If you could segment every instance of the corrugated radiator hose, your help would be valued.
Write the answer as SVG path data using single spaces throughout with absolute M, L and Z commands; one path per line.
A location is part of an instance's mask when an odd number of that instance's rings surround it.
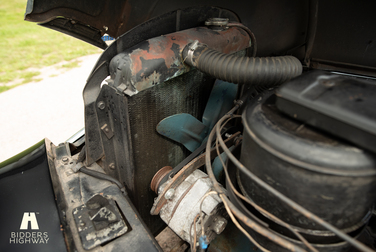
M 302 72 L 302 64 L 296 57 L 290 56 L 266 57 L 259 58 L 255 57 L 241 57 L 229 54 L 225 54 L 208 48 L 206 45 L 198 43 L 198 41 L 188 44 L 184 49 L 182 55 L 185 63 L 194 67 L 195 67 L 201 71 L 222 80 L 237 84 L 244 84 L 261 85 L 264 87 L 271 87 L 282 83 L 301 74 Z

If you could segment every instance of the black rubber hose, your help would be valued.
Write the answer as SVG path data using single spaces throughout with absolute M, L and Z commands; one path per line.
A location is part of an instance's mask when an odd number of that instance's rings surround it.
M 301 74 L 302 72 L 302 64 L 296 57 L 290 56 L 266 57 L 259 58 L 253 57 L 240 57 L 233 55 L 226 54 L 210 49 L 202 44 L 191 43 L 186 46 L 182 55 L 185 62 L 203 72 L 222 80 L 237 84 L 242 84 L 261 85 L 265 87 L 273 87 Z

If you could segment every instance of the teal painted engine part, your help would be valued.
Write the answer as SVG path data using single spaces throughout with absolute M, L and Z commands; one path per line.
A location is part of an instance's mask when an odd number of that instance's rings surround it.
M 207 136 L 218 120 L 220 118 L 233 107 L 233 101 L 235 100 L 238 88 L 238 85 L 220 80 L 216 80 L 213 87 L 202 118 L 202 122 L 196 118 L 189 114 L 183 113 L 170 116 L 164 119 L 158 124 L 156 129 L 158 133 L 166 137 L 182 144 L 189 150 L 192 152 L 198 148 L 206 139 Z

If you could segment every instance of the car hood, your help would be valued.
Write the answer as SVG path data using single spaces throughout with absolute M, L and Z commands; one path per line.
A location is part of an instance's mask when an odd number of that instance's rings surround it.
M 25 20 L 39 23 L 40 24 L 78 38 L 102 48 L 107 48 L 106 44 L 101 39 L 102 35 L 107 34 L 113 37 L 117 37 L 130 29 L 152 17 L 154 9 L 158 1 L 130 1 L 110 0 L 106 1 L 100 0 L 72 0 L 60 1 L 38 0 L 28 0 L 25 16 Z
M 167 30 L 176 31 L 174 27 L 178 27 L 178 23 L 191 13 L 183 10 L 196 6 L 215 6 L 236 13 L 240 22 L 252 29 L 258 41 L 258 56 L 293 55 L 301 59 L 305 66 L 312 68 L 359 74 L 376 77 L 376 42 L 374 30 L 374 14 L 376 10 L 376 1 L 365 1 L 360 4 L 355 1 L 339 1 L 297 0 L 293 1 L 269 0 L 242 1 L 212 0 L 181 0 L 177 1 L 165 0 L 71 0 L 58 1 L 42 0 L 28 0 L 25 19 L 70 35 L 97 46 L 103 49 L 107 48 L 106 43 L 101 39 L 104 34 L 117 38 L 138 25 L 152 19 L 157 19 L 164 14 L 171 13 L 168 23 L 172 28 Z M 166 28 L 154 27 L 161 31 L 157 36 L 165 34 Z M 182 23 L 179 27 L 184 27 L 188 25 Z M 196 19 L 195 24 L 202 21 Z

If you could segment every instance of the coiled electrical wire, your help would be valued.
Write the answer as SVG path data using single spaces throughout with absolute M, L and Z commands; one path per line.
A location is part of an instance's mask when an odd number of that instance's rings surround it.
M 248 226 L 257 232 L 266 237 L 272 241 L 285 248 L 291 251 L 295 251 L 300 252 L 306 251 L 298 246 L 276 235 L 266 228 L 260 225 L 246 216 L 238 209 L 236 207 L 228 198 L 224 196 L 224 192 L 219 184 L 216 180 L 211 166 L 211 161 L 210 154 L 205 157 L 207 172 L 213 183 L 214 188 L 220 195 L 223 202 L 227 204 L 227 206 L 235 216 L 244 222 Z M 244 95 L 241 100 L 237 102 L 236 106 L 227 113 L 225 117 L 221 118 L 217 124 L 221 125 L 223 121 L 230 117 L 240 106 L 246 99 Z M 216 132 L 214 128 L 209 135 L 207 144 L 206 149 L 206 153 L 210 153 L 211 146 L 210 142 L 211 143 Z M 247 238 L 250 236 L 246 231 L 244 235 L 248 234 Z
M 246 168 L 231 152 L 226 146 L 222 138 L 219 136 L 218 141 L 221 147 L 232 162 L 247 176 L 259 185 L 277 197 L 296 211 L 302 214 L 309 219 L 314 221 L 323 227 L 332 232 L 359 250 L 365 252 L 372 252 L 373 250 L 360 242 L 354 239 L 329 223 L 307 210 L 284 195 L 263 181 Z M 259 226 L 245 216 L 225 197 L 223 197 L 232 212 L 246 224 L 257 232 L 268 238 L 281 246 L 293 251 L 305 251 L 300 248 L 279 237 L 272 237 L 270 232 L 265 232 L 264 228 Z M 211 142 L 215 134 L 220 135 L 220 129 L 223 122 L 229 118 L 233 117 L 233 114 L 245 100 L 244 98 L 237 102 L 236 106 L 232 109 L 223 117 L 219 120 L 211 132 L 208 138 L 208 143 Z M 208 153 L 205 160 L 208 174 L 212 181 L 215 189 L 220 193 L 224 193 L 216 180 L 211 166 L 210 157 L 210 144 L 207 144 L 206 152 Z
M 197 240 L 196 235 L 197 237 L 196 230 L 196 223 L 199 216 L 200 218 L 200 213 L 196 215 L 193 222 L 192 223 L 190 227 L 190 231 L 189 229 L 190 235 L 191 251 L 194 252 L 196 251 L 196 244 Z M 194 237 L 192 242 L 192 240 L 192 226 L 194 229 Z
M 255 245 L 261 250 L 264 252 L 270 252 L 270 251 L 263 247 L 258 243 L 257 243 L 251 235 L 242 227 L 241 226 L 236 219 L 232 213 L 232 212 L 226 200 L 226 197 L 223 195 L 221 194 L 219 195 L 222 200 L 227 211 L 230 217 L 233 222 L 242 233 Z
M 224 162 L 220 154 L 219 147 L 218 138 L 222 136 L 217 136 L 216 141 L 216 148 L 218 155 L 218 157 L 222 165 L 225 172 L 226 178 L 227 181 L 232 191 L 240 198 L 249 204 L 257 210 L 268 217 L 273 220 L 277 223 L 283 226 L 289 230 L 305 245 L 313 252 L 318 252 L 318 250 L 311 245 L 304 237 L 295 230 L 287 223 L 279 219 L 279 218 L 268 212 L 254 202 L 253 202 L 243 195 L 237 191 L 235 187 L 232 182 L 228 173 L 227 166 Z M 233 116 L 233 117 L 226 120 L 220 128 L 221 132 L 223 128 L 232 118 L 241 118 L 241 116 L 237 115 L 238 116 Z

